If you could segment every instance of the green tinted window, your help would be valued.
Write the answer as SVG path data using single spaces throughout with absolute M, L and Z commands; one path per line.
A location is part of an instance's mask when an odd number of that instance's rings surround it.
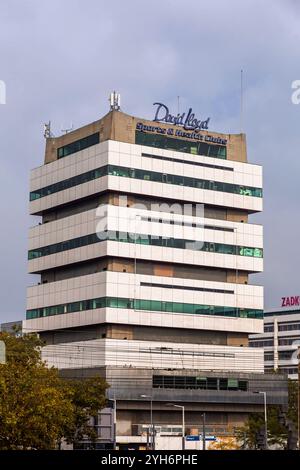
M 225 308 L 230 316 L 240 316 L 240 310 L 233 307 L 222 307 L 207 305 L 188 304 L 179 302 L 166 302 L 153 300 L 120 298 L 108 297 L 91 299 L 64 304 L 42 308 L 27 310 L 26 317 L 28 319 L 38 318 L 46 316 L 50 316 L 65 313 L 77 312 L 105 307 L 114 308 L 129 309 L 151 311 L 157 311 L 173 313 L 180 313 L 204 315 L 210 315 L 223 316 Z M 263 318 L 263 310 L 243 309 L 243 316 L 254 318 Z
M 104 240 L 117 241 L 123 243 L 132 243 L 145 245 L 160 246 L 181 249 L 187 249 L 197 251 L 204 251 L 225 254 L 236 254 L 243 256 L 257 257 L 262 258 L 263 256 L 263 249 L 259 248 L 243 247 L 237 247 L 233 245 L 205 242 L 201 242 L 190 240 L 167 238 L 151 236 L 146 234 L 135 234 L 123 232 L 108 231 L 99 233 L 100 236 L 96 233 L 47 246 L 31 250 L 28 253 L 28 258 L 29 260 L 85 246 L 96 243 L 100 243 Z
M 99 143 L 100 139 L 100 137 L 99 133 L 96 133 L 76 141 L 64 146 L 57 149 L 57 156 L 59 159 L 69 155 L 85 149 L 89 147 Z
M 164 149 L 166 149 L 189 153 L 196 155 L 196 154 L 206 156 L 223 159 L 227 159 L 227 150 L 226 145 L 222 145 L 214 144 L 203 142 L 193 142 L 157 134 L 148 134 L 140 131 L 136 131 L 135 139 L 135 143 L 141 145 Z
M 112 165 L 108 165 L 68 179 L 31 192 L 30 195 L 30 200 L 32 201 L 49 195 L 101 177 L 105 175 L 110 175 L 122 177 L 129 177 L 146 181 L 162 182 L 168 184 L 191 187 L 237 194 L 242 194 L 246 196 L 258 197 L 262 197 L 262 188 L 247 187 L 226 183 L 204 180 L 195 178 L 185 177 L 178 175 L 170 175 L 144 170 L 131 169 L 124 167 L 119 167 Z

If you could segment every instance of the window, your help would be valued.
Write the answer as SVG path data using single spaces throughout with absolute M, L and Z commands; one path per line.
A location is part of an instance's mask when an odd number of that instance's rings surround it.
M 100 139 L 100 137 L 99 133 L 96 133 L 76 141 L 64 146 L 57 149 L 57 155 L 58 159 L 59 159 L 82 150 L 99 143 Z
M 207 167 L 208 168 L 219 169 L 227 171 L 235 171 L 232 167 L 216 165 L 212 164 L 205 163 L 189 160 L 185 160 L 181 159 L 162 156 L 152 154 L 142 153 L 142 157 L 146 157 L 148 158 L 162 160 L 169 161 L 175 163 L 187 164 L 197 166 Z
M 240 186 L 232 184 L 211 181 L 187 177 L 176 175 L 166 174 L 145 170 L 131 169 L 124 167 L 119 167 L 112 165 L 107 165 L 100 168 L 73 177 L 66 180 L 55 183 L 46 187 L 35 190 L 30 193 L 30 201 L 32 201 L 49 195 L 101 177 L 105 175 L 109 175 L 123 177 L 129 177 L 137 179 L 157 182 L 161 182 L 168 184 L 191 187 L 237 194 L 240 194 Z M 262 188 L 247 187 L 247 196 L 262 197 Z
M 282 323 L 278 325 L 278 331 L 287 331 L 300 330 L 300 322 L 295 322 L 293 323 Z
M 208 305 L 201 305 L 178 302 L 172 302 L 141 299 L 135 299 L 108 297 L 91 299 L 64 304 L 51 306 L 43 308 L 33 309 L 27 310 L 26 319 L 37 318 L 65 313 L 71 313 L 106 307 L 112 308 L 131 309 L 143 311 L 156 311 L 174 313 L 196 314 L 203 315 L 209 315 L 224 316 L 224 309 L 229 309 L 228 307 L 220 307 Z M 247 318 L 263 318 L 263 310 L 244 309 L 244 316 Z M 238 309 L 232 307 L 227 311 L 227 316 L 239 316 Z
M 211 390 L 224 391 L 248 391 L 248 381 L 244 380 L 239 380 L 235 378 L 227 378 L 192 376 L 167 376 L 153 375 L 153 388 L 186 389 Z
M 169 284 L 164 284 L 145 282 L 141 282 L 139 286 L 150 287 L 167 288 L 171 289 L 180 290 L 184 290 L 197 291 L 204 292 L 223 293 L 234 294 L 234 291 L 232 290 L 215 289 L 211 288 L 200 288 L 188 286 Z
M 193 142 L 185 140 L 174 138 L 169 137 L 164 135 L 150 134 L 145 133 L 140 131 L 136 131 L 135 139 L 135 143 L 141 145 L 153 147 L 178 151 L 188 153 L 195 155 L 200 155 L 209 156 L 214 158 L 227 159 L 227 150 L 226 145 L 220 145 L 203 142 Z
M 249 344 L 250 347 L 258 347 L 260 348 L 265 347 L 269 347 L 274 346 L 273 339 L 272 340 L 268 340 L 252 341 Z
M 281 338 L 278 341 L 278 345 L 283 346 L 291 345 L 295 343 L 296 344 L 298 345 L 300 343 L 300 339 L 299 336 L 293 336 L 295 337 Z
M 107 231 L 92 234 L 61 242 L 51 245 L 34 249 L 28 251 L 28 259 L 31 260 L 39 257 L 48 256 L 52 254 L 85 246 L 96 243 L 100 243 L 105 240 L 122 242 L 123 243 L 131 243 L 182 249 L 186 249 L 198 251 L 206 251 L 225 254 L 235 254 L 237 249 L 240 256 L 253 256 L 254 248 L 244 247 L 237 247 L 233 245 L 205 242 L 199 244 L 194 240 L 189 240 L 169 238 L 153 236 L 146 234 L 137 234 L 136 236 L 132 236 L 132 234 L 124 232 Z M 263 258 L 263 250 L 260 248 L 260 254 Z
M 295 350 L 291 351 L 279 351 L 278 356 L 279 360 L 291 360 L 294 353 L 298 354 L 297 353 L 297 351 Z
M 264 355 L 264 360 L 267 361 L 273 361 L 274 359 L 274 353 L 272 352 L 265 352 Z
M 265 324 L 264 327 L 264 331 L 265 333 L 270 332 L 274 332 L 274 325 L 272 324 Z

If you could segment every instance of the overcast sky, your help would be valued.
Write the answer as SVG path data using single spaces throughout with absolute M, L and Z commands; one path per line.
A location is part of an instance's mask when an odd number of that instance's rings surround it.
M 182 109 L 192 105 L 198 116 L 211 116 L 210 130 L 224 132 L 240 132 L 240 69 L 244 69 L 244 126 L 247 136 L 249 161 L 264 165 L 264 213 L 251 219 L 265 226 L 265 274 L 252 277 L 252 282 L 263 283 L 265 287 L 265 304 L 267 308 L 279 306 L 281 295 L 300 295 L 298 274 L 300 261 L 299 239 L 300 157 L 300 107 L 291 103 L 291 82 L 300 78 L 300 5 L 298 1 L 278 0 L 184 0 L 153 0 L 144 2 L 133 0 L 52 0 L 48 3 L 36 0 L 1 0 L 0 15 L 0 79 L 5 81 L 7 88 L 7 104 L 0 106 L 0 218 L 1 222 L 0 245 L 0 322 L 25 318 L 26 286 L 33 281 L 26 275 L 28 227 L 36 222 L 28 217 L 29 172 L 31 168 L 41 165 L 44 157 L 43 123 L 50 119 L 57 135 L 72 122 L 75 128 L 102 117 L 108 110 L 108 94 L 115 89 L 121 93 L 122 111 L 138 116 L 153 119 L 153 101 L 162 101 L 176 112 L 178 94 Z

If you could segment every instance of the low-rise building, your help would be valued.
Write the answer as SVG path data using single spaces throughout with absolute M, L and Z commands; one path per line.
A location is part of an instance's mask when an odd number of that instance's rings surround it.
M 289 309 L 269 310 L 264 313 L 264 333 L 250 335 L 249 340 L 249 346 L 257 348 L 264 348 L 264 354 L 265 372 L 270 372 L 274 370 L 288 375 L 289 379 L 298 379 L 298 349 L 300 346 L 300 307 L 294 307 Z

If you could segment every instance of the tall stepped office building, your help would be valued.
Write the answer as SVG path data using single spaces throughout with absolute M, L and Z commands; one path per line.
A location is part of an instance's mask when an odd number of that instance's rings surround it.
M 30 214 L 41 217 L 41 223 L 29 230 L 29 272 L 40 275 L 40 283 L 29 288 L 25 330 L 38 331 L 47 344 L 43 350 L 44 358 L 70 376 L 101 374 L 111 383 L 110 395 L 118 399 L 118 434 L 131 435 L 150 423 L 146 405 L 151 394 L 156 424 L 167 425 L 180 422 L 180 411 L 168 407 L 166 401 L 187 401 L 187 426 L 199 424 L 201 409 L 212 410 L 208 419 L 212 426 L 230 426 L 242 422 L 248 412 L 261 409 L 261 397 L 251 393 L 261 386 L 269 388 L 274 403 L 282 400 L 282 383 L 263 380 L 263 349 L 248 348 L 248 335 L 263 332 L 263 287 L 249 284 L 249 274 L 263 271 L 263 227 L 248 222 L 248 215 L 262 210 L 262 170 L 260 166 L 247 163 L 245 134 L 220 134 L 208 130 L 192 131 L 171 123 L 149 121 L 130 116 L 115 108 L 100 120 L 61 136 L 47 138 L 44 165 L 33 170 L 31 175 Z

